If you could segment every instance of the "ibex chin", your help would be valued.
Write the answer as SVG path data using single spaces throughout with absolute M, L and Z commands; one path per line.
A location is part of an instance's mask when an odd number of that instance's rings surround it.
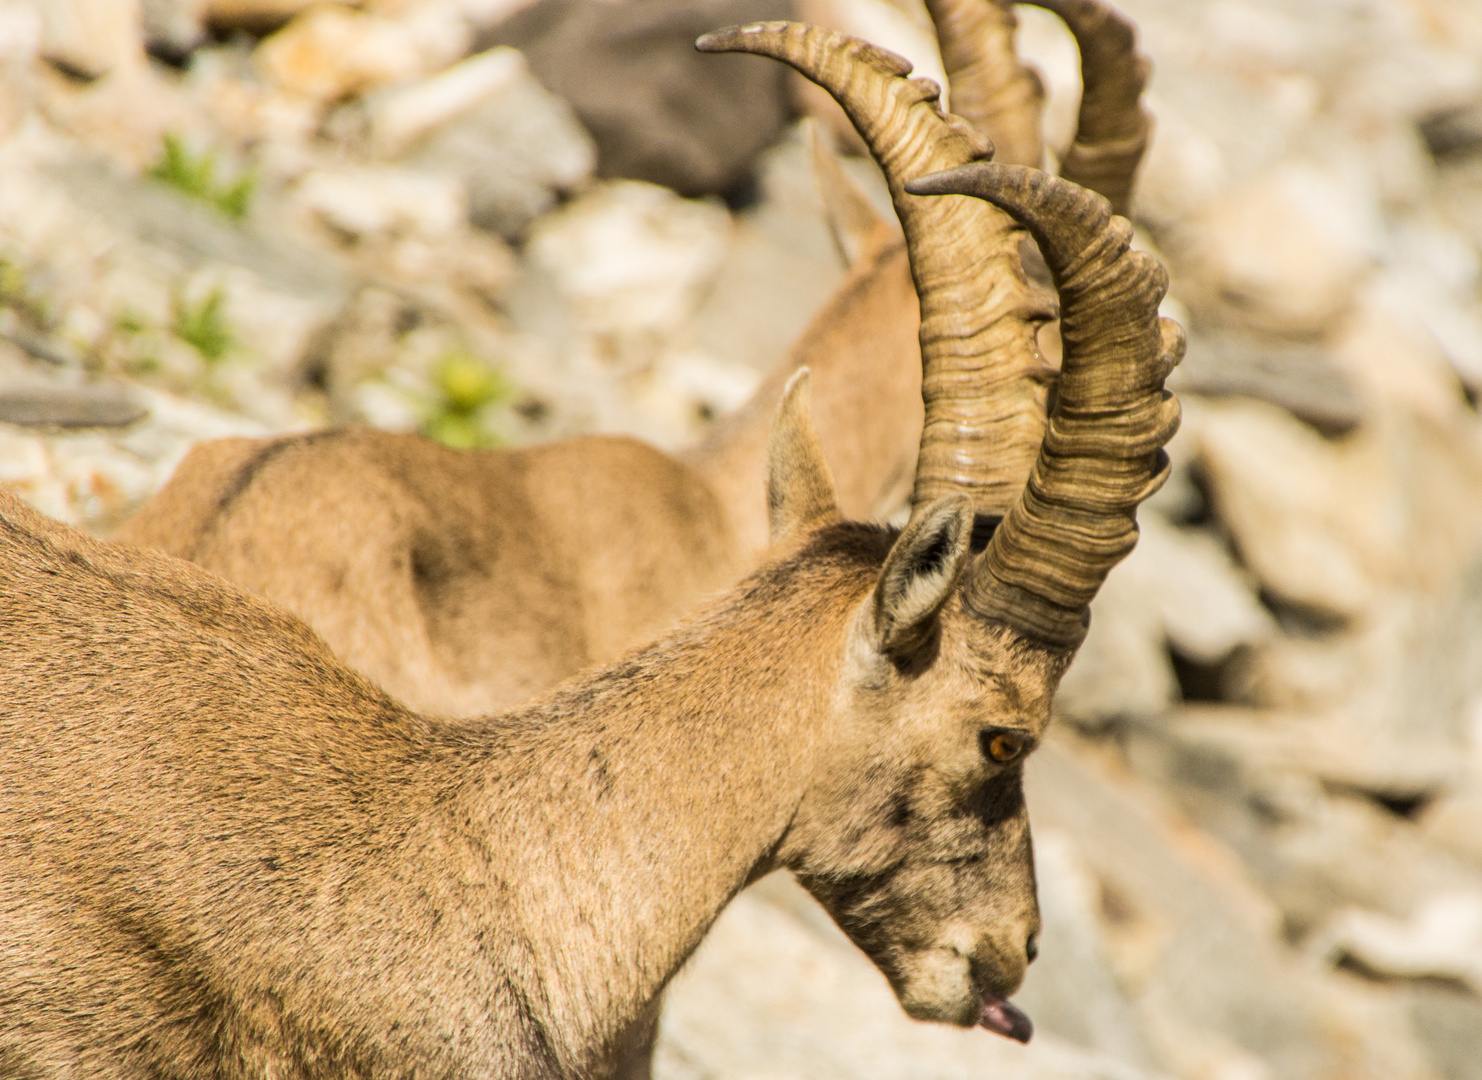
M 1065 349 L 1056 403 L 1027 482 L 995 529 L 974 528 L 994 479 L 928 399 L 911 519 L 901 531 L 844 522 L 805 407 L 806 378 L 789 384 L 767 454 L 772 556 L 759 570 L 658 642 L 509 714 L 457 725 L 413 713 L 342 664 L 304 623 L 187 562 L 91 540 L 0 495 L 0 1074 L 27 1077 L 566 1077 L 604 1074 L 725 903 L 751 879 L 788 867 L 886 976 L 909 1015 L 1027 1038 L 1028 1020 L 1006 1001 L 1033 955 L 1038 918 L 1020 765 L 1044 733 L 1055 685 L 1084 633 L 1089 602 L 1109 569 L 1136 543 L 1135 506 L 1161 482 L 1178 409 L 1161 384 L 1182 350 L 1179 330 L 1156 316 L 1166 278 L 1100 196 L 1027 168 L 978 162 L 911 183 L 918 196 L 977 195 L 1021 219 L 1039 242 L 1060 291 Z M 847 66 L 883 110 L 940 118 L 930 94 L 892 74 L 900 60 L 861 43 L 793 24 L 764 24 L 711 36 L 706 47 L 739 47 Z M 924 335 L 928 382 L 951 342 Z
M 1029 474 L 1053 370 L 1038 353 L 1036 330 L 1055 316 L 1053 296 L 1025 279 L 1018 257 L 1022 231 L 993 207 L 935 207 L 904 193 L 907 177 L 970 162 L 987 147 L 930 110 L 877 112 L 877 101 L 860 99 L 846 106 L 885 171 L 906 230 L 912 266 L 893 226 L 876 225 L 844 284 L 749 407 L 723 422 L 713 438 L 680 461 L 632 439 L 597 437 L 511 450 L 454 451 L 416 437 L 355 428 L 268 440 L 230 439 L 202 444 L 116 538 L 192 560 L 305 618 L 345 661 L 414 708 L 467 717 L 510 706 L 661 631 L 701 599 L 735 581 L 767 545 L 767 521 L 761 483 L 771 408 L 787 379 L 800 364 L 813 369 L 819 432 L 830 449 L 841 505 L 853 515 L 885 511 L 909 490 L 922 420 L 917 282 L 931 335 L 956 337 L 953 354 L 929 385 L 950 424 L 962 420 L 970 455 L 996 459 L 990 500 L 1001 513 Z M 1076 151 L 1065 159 L 1066 175 L 1110 196 L 1122 213 L 1148 125 L 1137 105 L 1146 71 L 1126 23 L 1096 0 L 1042 0 L 1063 15 L 1084 46 L 1086 90 Z M 929 0 L 946 55 L 955 109 L 1010 151 L 1009 163 L 1040 165 L 1038 84 L 1014 57 L 1012 6 L 992 0 Z M 840 98 L 860 95 L 846 66 L 791 61 Z M 949 405 L 966 391 L 993 396 L 993 404 Z M 990 370 L 988 382 L 963 379 Z

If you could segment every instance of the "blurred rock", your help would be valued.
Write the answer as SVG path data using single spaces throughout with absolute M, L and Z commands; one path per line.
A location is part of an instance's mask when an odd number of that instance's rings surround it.
M 193 444 L 199 439 L 267 433 L 263 427 L 238 415 L 136 386 L 131 392 L 148 411 L 148 418 L 121 432 L 104 433 L 85 431 L 54 434 L 38 434 L 0 426 L 0 483 L 11 487 L 46 514 L 96 533 L 112 530 L 162 485 Z
M 1341 912 L 1312 940 L 1310 951 L 1330 961 L 1348 960 L 1377 975 L 1410 978 L 1437 978 L 1464 983 L 1482 996 L 1482 893 L 1443 893 L 1424 900 L 1410 919 L 1402 920 L 1352 908 Z
M 1179 690 L 1176 676 L 1166 649 L 1162 620 L 1153 599 L 1144 592 L 1136 571 L 1126 572 L 1126 560 L 1111 573 L 1092 604 L 1090 631 L 1061 682 L 1055 701 L 1056 712 L 1090 728 L 1123 717 L 1160 714 L 1178 700 Z
M 706 292 L 689 325 L 697 347 L 721 359 L 764 372 L 779 362 L 842 279 L 845 272 L 830 235 L 816 177 L 803 139 L 790 136 L 758 158 L 759 200 L 734 218 L 731 239 L 713 285 Z M 883 195 L 883 178 L 858 169 L 864 183 L 877 183 Z M 767 312 L 766 319 L 757 319 L 757 312 Z
M 545 90 L 530 74 L 522 56 L 513 49 L 495 48 L 464 61 L 423 82 L 386 92 L 368 103 L 373 147 L 384 157 L 402 157 L 419 168 L 460 178 L 467 189 L 471 221 L 511 239 L 521 239 L 533 221 L 553 208 L 559 198 L 585 185 L 595 166 L 596 150 L 566 103 Z
M 1301 937 L 1318 929 L 1345 907 L 1360 906 L 1400 917 L 1431 895 L 1482 884 L 1482 877 L 1458 860 L 1423 842 L 1414 825 L 1362 791 L 1383 792 L 1400 807 L 1404 796 L 1435 789 L 1449 780 L 1453 762 L 1418 754 L 1404 755 L 1404 744 L 1382 742 L 1352 724 L 1202 705 L 1182 710 L 1157 724 L 1139 724 L 1127 730 L 1129 760 L 1138 773 L 1171 797 L 1192 820 L 1230 846 L 1281 910 L 1289 934 Z
M 239 30 L 254 34 L 262 34 L 278 29 L 295 16 L 312 7 L 324 4 L 342 4 L 346 6 L 357 6 L 360 0 L 197 0 L 204 16 L 219 34 Z
M 481 39 L 481 46 L 504 44 L 521 49 L 541 83 L 570 103 L 598 146 L 598 175 L 643 180 L 667 186 L 686 196 L 729 192 L 746 178 L 755 155 L 777 138 L 788 116 L 781 66 L 755 57 L 699 54 L 693 41 L 703 33 L 733 24 L 791 17 L 792 0 L 630 0 L 618 6 L 598 0 L 541 0 Z
M 294 17 L 312 6 L 339 4 L 349 7 L 359 6 L 360 0 L 142 0 L 144 29 L 150 52 L 177 62 L 206 40 L 209 31 L 223 38 L 242 32 L 260 36 L 279 29 Z
M 432 5 L 408 5 L 394 17 L 331 5 L 312 6 L 261 43 L 254 54 L 262 73 L 279 87 L 319 102 L 328 102 L 384 84 L 419 77 L 455 61 L 468 51 L 472 32 L 456 11 Z
M 1052 743 L 1038 750 L 1025 769 L 1031 816 L 1037 828 L 1051 827 L 1071 837 L 1101 885 L 1110 951 L 1120 984 L 1131 991 L 1156 1053 L 1170 1071 L 1182 1076 L 1265 1075 L 1287 1078 L 1387 1074 L 1372 1065 L 1420 1080 L 1427 1075 L 1405 1023 L 1364 1010 L 1327 988 L 1317 974 L 1286 958 L 1276 942 L 1277 912 L 1253 889 L 1230 854 L 1195 831 L 1161 822 L 1144 802 Z
M 0 389 L 0 422 L 20 425 L 76 428 L 97 427 L 125 427 L 145 417 L 149 411 L 133 399 L 125 387 L 109 384 L 72 386 L 35 384 L 30 386 Z
M 1400 525 L 1389 513 L 1392 492 L 1380 470 L 1375 447 L 1360 443 L 1330 444 L 1286 412 L 1261 403 L 1232 401 L 1186 409 L 1195 455 L 1209 487 L 1218 520 L 1229 530 L 1237 551 L 1265 588 L 1291 603 L 1342 616 L 1358 614 L 1372 602 L 1376 576 L 1385 572 L 1399 559 Z
M 1266 640 L 1276 632 L 1275 623 L 1260 603 L 1247 580 L 1215 538 L 1204 531 L 1172 528 L 1155 514 L 1141 514 L 1141 534 L 1137 549 L 1113 570 L 1094 602 L 1090 633 L 1062 682 L 1056 703 L 1059 711 L 1083 723 L 1095 723 L 1123 716 L 1149 716 L 1161 713 L 1180 698 L 1177 677 L 1168 653 L 1170 644 L 1184 659 L 1214 667 L 1238 648 Z
M 1482 867 L 1482 784 L 1475 784 L 1443 795 L 1426 808 L 1419 819 L 1420 830 L 1430 842 Z
M 1482 1030 L 1482 999 L 1463 988 L 1432 981 L 1422 981 L 1405 985 L 1404 996 L 1413 1028 L 1424 1041 L 1439 1075 L 1446 1080 L 1482 1080 L 1482 1055 L 1477 1054 L 1477 1033 Z
M 208 0 L 142 0 L 142 25 L 145 44 L 151 54 L 178 62 L 206 40 L 205 12 Z
M 408 236 L 442 240 L 457 230 L 467 217 L 466 193 L 458 179 L 435 173 L 380 166 L 371 166 L 337 170 L 317 170 L 304 177 L 293 197 L 300 208 L 315 215 L 333 229 L 358 241 L 382 241 Z
M 531 261 L 551 275 L 585 327 L 598 334 L 637 334 L 674 327 L 690 314 L 721 263 L 730 227 L 728 215 L 717 205 L 680 199 L 661 187 L 633 181 L 607 183 L 539 222 L 525 249 Z
M 138 0 L 19 0 L 20 4 L 40 13 L 41 19 L 40 53 L 45 59 L 66 71 L 88 79 L 95 79 L 115 70 L 139 66 L 143 60 L 142 17 Z
M 1361 401 L 1350 379 L 1320 346 L 1232 332 L 1191 333 L 1187 354 L 1167 384 L 1178 393 L 1193 393 L 1216 397 L 1250 397 L 1280 406 L 1327 435 L 1343 434 L 1356 428 L 1362 419 Z
M 1445 110 L 1422 119 L 1419 126 L 1427 147 L 1435 157 L 1440 158 L 1467 155 L 1482 149 L 1482 102 L 1473 102 L 1465 105 Z
M 1246 324 L 1279 333 L 1317 334 L 1347 305 L 1354 289 L 1371 263 L 1371 251 L 1378 232 L 1378 209 L 1312 165 L 1283 165 L 1227 192 L 1207 210 L 1196 228 L 1206 284 L 1220 303 Z
M 1110 961 L 1103 919 L 1103 896 L 1098 881 L 1078 849 L 1076 838 L 1052 828 L 1034 829 L 1036 876 L 1042 920 L 1039 956 L 1028 972 L 1025 984 L 1014 1000 L 1032 1016 L 1038 1032 L 1143 1069 L 1156 1069 L 1156 1059 L 1136 1009 L 1123 990 Z

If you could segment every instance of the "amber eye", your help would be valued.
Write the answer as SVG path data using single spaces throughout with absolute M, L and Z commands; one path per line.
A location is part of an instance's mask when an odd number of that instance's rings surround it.
M 1023 754 L 1028 744 L 1027 738 L 1022 735 L 1005 731 L 983 731 L 980 736 L 983 752 L 992 761 L 1003 764 L 1012 762 Z

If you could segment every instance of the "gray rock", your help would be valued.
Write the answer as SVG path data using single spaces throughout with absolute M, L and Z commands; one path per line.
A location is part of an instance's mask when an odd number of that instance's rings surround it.
M 1413 790 L 1416 783 L 1434 785 L 1447 761 L 1419 758 L 1406 763 L 1401 746 L 1377 745 L 1360 761 L 1354 749 L 1373 738 L 1352 727 L 1217 706 L 1179 712 L 1159 723 L 1134 723 L 1125 728 L 1129 759 L 1140 775 L 1171 797 L 1192 820 L 1230 846 L 1282 910 L 1289 929 L 1301 933 L 1316 930 L 1344 908 L 1356 906 L 1397 916 L 1406 914 L 1426 896 L 1467 887 L 1477 877 L 1466 865 L 1425 843 L 1414 825 L 1358 793 L 1366 789 Z
M 1233 332 L 1191 333 L 1186 356 L 1167 383 L 1176 392 L 1219 397 L 1249 397 L 1276 404 L 1327 435 L 1343 434 L 1356 428 L 1362 420 L 1362 404 L 1352 381 L 1321 346 Z
M 1436 983 L 1419 983 L 1406 988 L 1404 995 L 1413 1026 L 1424 1042 L 1440 1075 L 1445 1080 L 1482 1080 L 1482 1000 L 1458 988 Z
M 522 238 L 533 220 L 552 209 L 560 198 L 582 186 L 594 171 L 597 150 L 567 103 L 540 85 L 514 50 L 493 50 L 469 59 L 417 87 L 400 89 L 370 103 L 371 125 L 379 140 L 404 138 L 391 134 L 392 118 L 415 112 L 414 93 L 430 102 L 442 85 L 452 84 L 457 75 L 489 72 L 475 99 L 462 102 L 448 100 L 448 109 L 457 111 L 444 122 L 435 124 L 402 155 L 410 165 L 459 177 L 467 188 L 470 221 L 514 241 Z
M 788 116 L 782 66 L 756 57 L 697 54 L 693 41 L 702 34 L 732 24 L 791 17 L 791 0 L 633 0 L 617 5 L 596 0 L 542 0 L 484 35 L 479 47 L 505 43 L 523 50 L 540 82 L 569 102 L 597 143 L 599 176 L 649 180 L 690 196 L 730 192 L 746 178 L 756 153 L 777 139 Z
M 145 44 L 150 53 L 172 61 L 179 61 L 206 40 L 205 13 L 207 0 L 142 0 L 142 15 Z
M 1418 125 L 1427 147 L 1435 158 L 1463 157 L 1482 150 L 1482 102 L 1474 102 L 1465 105 L 1441 111 L 1424 118 Z
M 1168 1069 L 1183 1075 L 1218 1075 L 1225 1069 L 1259 1070 L 1279 1079 L 1370 1073 L 1376 1061 L 1404 1062 L 1410 1049 L 1406 1032 L 1368 1014 L 1351 1012 L 1317 972 L 1296 961 L 1279 946 L 1278 915 L 1228 860 L 1196 834 L 1174 830 L 1150 810 L 1148 797 L 1135 797 L 1053 742 L 1037 751 L 1025 771 L 1031 818 L 1037 829 L 1053 828 L 1072 838 L 1100 885 L 1120 981 L 1136 988 L 1140 1012 Z
M 148 416 L 148 409 L 134 400 L 123 386 L 104 384 L 100 385 L 52 386 L 39 384 L 25 387 L 0 389 L 0 421 L 23 426 L 53 426 L 73 428 L 96 427 L 125 427 Z

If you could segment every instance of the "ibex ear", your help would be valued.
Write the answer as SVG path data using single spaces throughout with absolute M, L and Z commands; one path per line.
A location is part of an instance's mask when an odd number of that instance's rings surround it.
M 931 638 L 941 607 L 954 588 L 969 556 L 974 514 L 970 499 L 957 494 L 932 502 L 908 524 L 888 554 L 874 593 L 872 613 L 873 643 L 879 651 L 899 660 L 911 656 Z
M 808 408 L 811 373 L 805 366 L 794 373 L 787 384 L 771 430 L 767 462 L 768 506 L 771 538 L 775 543 L 838 513 L 837 502 L 831 471 L 821 452 Z
M 831 136 L 822 130 L 817 122 L 810 119 L 805 122 L 815 176 L 824 205 L 826 221 L 838 252 L 846 268 L 853 266 L 871 242 L 877 229 L 887 221 L 857 182 L 847 174 L 830 144 Z

